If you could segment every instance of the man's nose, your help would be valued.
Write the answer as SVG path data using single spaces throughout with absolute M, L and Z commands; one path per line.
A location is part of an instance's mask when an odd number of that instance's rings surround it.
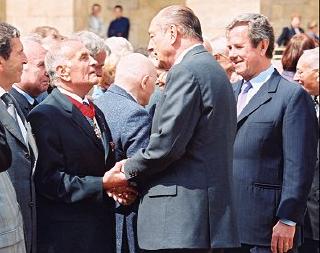
M 92 66 L 96 66 L 97 65 L 97 61 L 91 56 L 89 56 L 89 65 Z

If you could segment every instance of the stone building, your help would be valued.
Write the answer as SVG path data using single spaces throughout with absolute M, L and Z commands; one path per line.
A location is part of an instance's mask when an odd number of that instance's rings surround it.
M 202 24 L 203 32 L 206 37 L 210 39 L 216 36 L 224 35 L 224 28 L 229 21 L 235 16 L 240 13 L 251 12 L 259 12 L 269 17 L 275 29 L 276 36 L 278 36 L 283 26 L 287 26 L 290 22 L 290 17 L 292 13 L 299 13 L 302 17 L 302 23 L 305 28 L 308 21 L 319 19 L 319 2 L 316 0 L 184 0 L 77 0 L 65 0 L 61 1 L 43 0 L 0 0 L 0 21 L 5 21 L 14 25 L 20 29 L 23 34 L 27 34 L 35 27 L 41 25 L 47 25 L 56 27 L 64 35 L 70 35 L 72 32 L 86 29 L 87 21 L 91 5 L 95 3 L 101 4 L 103 11 L 103 18 L 107 28 L 109 23 L 112 19 L 112 9 L 114 5 L 119 4 L 123 5 L 124 9 L 124 15 L 130 18 L 131 23 L 131 27 L 129 39 L 136 48 L 147 46 L 148 36 L 147 30 L 151 19 L 161 8 L 173 4 L 184 4 L 192 8 L 198 16 Z

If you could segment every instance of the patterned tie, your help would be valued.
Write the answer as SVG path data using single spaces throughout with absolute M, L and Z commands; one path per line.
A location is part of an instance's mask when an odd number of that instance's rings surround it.
M 244 83 L 241 89 L 241 92 L 238 97 L 237 106 L 237 116 L 239 116 L 246 104 L 246 99 L 248 92 L 252 87 L 252 85 L 249 81 L 245 83 Z
M 9 113 L 16 122 L 18 122 L 17 119 L 17 113 L 14 103 L 13 99 L 10 94 L 6 93 L 4 93 L 1 97 L 2 101 L 3 100 L 6 105 L 8 113 Z

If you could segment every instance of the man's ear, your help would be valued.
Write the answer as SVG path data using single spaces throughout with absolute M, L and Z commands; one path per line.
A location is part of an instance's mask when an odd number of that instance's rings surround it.
M 5 60 L 1 55 L 0 58 L 0 71 L 3 71 Z
M 70 68 L 64 65 L 62 66 L 63 65 L 58 65 L 56 68 L 56 72 L 60 79 L 62 79 L 62 80 L 67 82 L 71 81 L 70 70 Z
M 146 88 L 149 77 L 149 75 L 145 75 L 142 80 L 141 82 L 141 86 L 144 91 Z
M 258 47 L 260 50 L 260 54 L 261 56 L 265 56 L 266 54 L 266 52 L 269 46 L 269 41 L 270 40 L 264 39 L 263 40 L 259 42 Z
M 170 35 L 170 39 L 171 45 L 174 44 L 177 39 L 178 31 L 177 26 L 173 24 L 169 26 L 171 27 L 169 29 Z

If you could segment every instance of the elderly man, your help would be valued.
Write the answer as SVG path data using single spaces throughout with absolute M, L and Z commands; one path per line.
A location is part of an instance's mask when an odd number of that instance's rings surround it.
M 237 229 L 233 226 L 236 222 L 232 199 L 231 177 L 232 171 L 232 154 L 236 125 L 236 114 L 235 101 L 231 86 L 226 75 L 223 70 L 208 52 L 204 49 L 200 22 L 191 9 L 183 6 L 174 5 L 163 9 L 153 18 L 149 28 L 150 41 L 148 47 L 150 52 L 154 51 L 157 58 L 165 69 L 170 69 L 167 76 L 165 90 L 157 106 L 153 120 L 150 142 L 146 148 L 140 150 L 125 162 L 119 163 L 115 166 L 109 176 L 104 178 L 104 184 L 113 179 L 117 183 L 129 181 L 143 183 L 144 191 L 140 202 L 138 216 L 138 236 L 139 246 L 146 250 L 164 252 L 207 252 L 211 249 L 216 252 L 220 248 L 238 246 Z
M 26 57 L 23 51 L 23 47 L 19 38 L 19 31 L 14 27 L 5 23 L 0 23 L 0 116 L 0 123 L 2 124 L 1 133 L 1 148 L 0 191 L 0 253 L 25 253 L 26 249 L 24 237 L 24 231 L 22 217 L 14 188 L 7 172 L 3 172 L 11 163 L 9 147 L 13 154 L 10 170 L 27 170 L 31 171 L 30 151 L 27 142 L 28 131 L 25 127 L 25 123 L 23 115 L 17 104 L 14 100 L 8 93 L 13 83 L 19 82 L 22 72 L 23 66 L 27 61 Z M 31 245 L 31 240 L 27 245 L 30 253 Z M 6 145 L 5 138 L 9 146 Z M 28 189 L 30 194 L 31 189 Z
M 57 86 L 47 98 L 28 115 L 33 128 L 39 150 L 39 158 L 36 169 L 35 180 L 37 194 L 38 228 L 38 253 L 59 253 L 63 252 L 92 253 L 114 253 L 114 203 L 105 193 L 102 182 L 102 177 L 105 173 L 114 163 L 114 153 L 111 146 L 111 135 L 101 111 L 84 97 L 97 81 L 96 68 L 96 61 L 91 57 L 89 52 L 79 40 L 64 40 L 56 47 L 49 50 L 45 59 L 46 68 L 54 85 Z
M 154 86 L 156 79 L 156 70 L 151 61 L 141 54 L 135 53 L 123 57 L 117 66 L 114 84 L 110 86 L 106 93 L 94 101 L 102 111 L 110 128 L 113 140 L 115 144 L 116 162 L 133 156 L 139 149 L 144 148 L 148 145 L 150 134 L 152 118 L 143 106 L 147 105 L 150 97 L 154 90 Z M 129 253 L 139 252 L 136 235 L 136 212 L 137 206 L 125 209 L 116 216 L 117 234 L 117 252 L 131 252 Z
M 27 117 L 32 108 L 38 104 L 36 97 L 42 93 L 46 91 L 49 85 L 49 79 L 46 72 L 44 62 L 46 51 L 41 45 L 41 41 L 37 37 L 33 36 L 23 37 L 22 36 L 21 41 L 23 45 L 24 51 L 28 61 L 24 66 L 20 82 L 13 85 L 13 87 L 9 92 L 17 101 L 25 117 Z
M 240 239 L 243 247 L 233 252 L 263 252 L 284 253 L 297 246 L 294 242 L 294 236 L 299 237 L 299 227 L 302 223 L 306 206 L 306 202 L 313 176 L 316 156 L 317 122 L 312 102 L 309 95 L 298 85 L 286 81 L 271 64 L 272 54 L 274 46 L 274 36 L 273 29 L 267 18 L 259 14 L 244 14 L 235 18 L 227 27 L 227 42 L 229 50 L 229 56 L 234 65 L 236 72 L 244 78 L 234 85 L 235 95 L 237 99 L 237 133 L 234 148 L 234 168 L 233 172 Z
M 308 253 L 310 252 L 319 253 L 319 138 L 318 140 L 318 157 L 315 169 L 315 173 L 310 193 L 308 198 L 307 205 L 307 212 L 305 217 L 304 228 L 304 241 L 302 245 L 299 249 L 299 253 Z M 319 123 L 319 101 L 317 100 L 319 95 L 319 47 L 314 49 L 309 50 L 305 50 L 303 54 L 300 58 L 297 64 L 297 71 L 294 77 L 295 80 L 299 82 L 308 93 L 312 96 L 314 96 L 316 112 L 317 112 L 318 121 Z

